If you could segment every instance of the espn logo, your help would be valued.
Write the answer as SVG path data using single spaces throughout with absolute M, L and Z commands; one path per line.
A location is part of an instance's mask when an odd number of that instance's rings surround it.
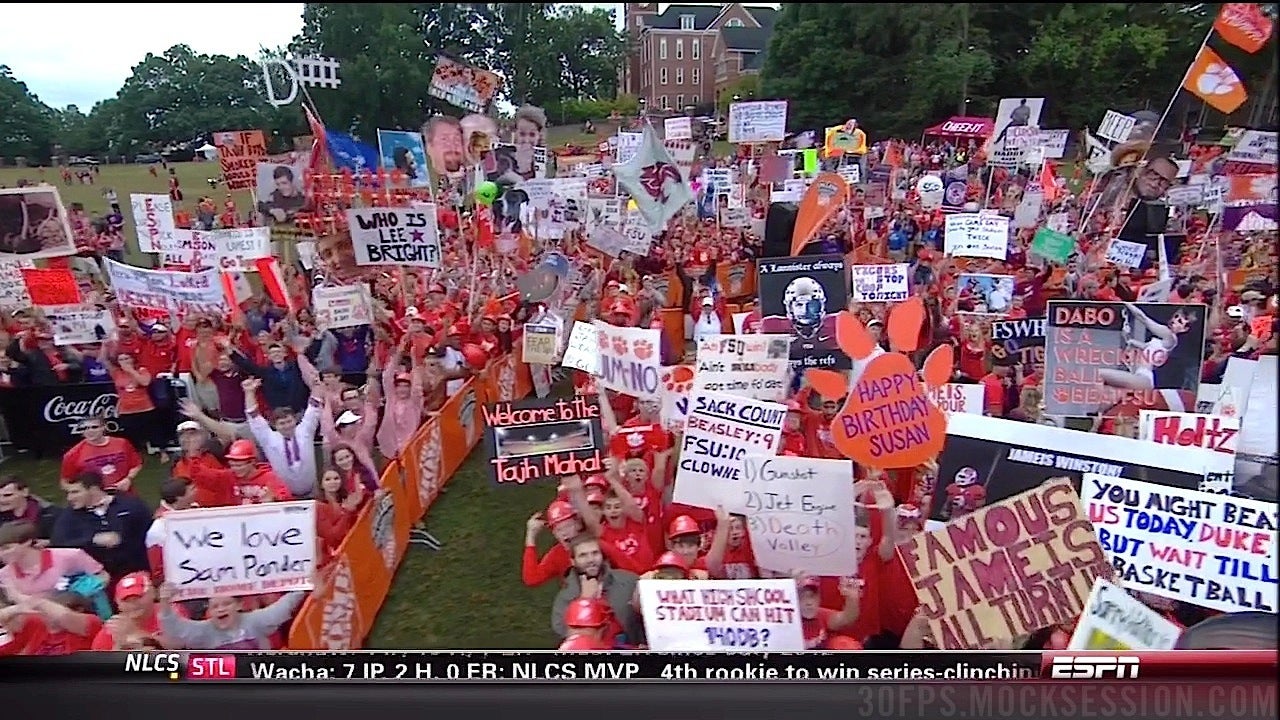
M 1044 658 L 1050 662 L 1043 669 L 1048 671 L 1049 678 L 1055 679 L 1084 680 L 1113 679 L 1135 679 L 1139 677 L 1140 658 L 1136 656 L 1104 655 L 1076 655 L 1056 654 Z

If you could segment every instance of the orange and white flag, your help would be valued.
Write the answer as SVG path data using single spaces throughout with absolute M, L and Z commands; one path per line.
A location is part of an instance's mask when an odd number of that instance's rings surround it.
M 1239 108 L 1249 97 L 1243 83 L 1235 70 L 1211 49 L 1204 45 L 1199 51 L 1183 83 L 1183 87 L 1222 113 L 1229 115 Z
M 1224 3 L 1214 22 L 1214 29 L 1222 39 L 1237 47 L 1250 53 L 1256 53 L 1266 45 L 1273 31 L 1273 22 L 1256 3 Z

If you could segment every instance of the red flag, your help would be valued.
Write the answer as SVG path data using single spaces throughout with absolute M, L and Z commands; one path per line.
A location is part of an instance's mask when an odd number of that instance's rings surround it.
M 325 126 L 312 111 L 309 106 L 304 103 L 303 108 L 307 122 L 313 137 L 309 169 L 313 172 L 326 172 L 329 166 L 329 161 Z
M 260 258 L 253 260 L 263 282 L 264 289 L 273 302 L 282 307 L 286 307 L 291 312 L 295 311 L 279 265 L 274 257 Z
M 231 317 L 239 319 L 243 316 L 240 304 L 243 299 L 237 296 L 234 279 L 228 272 L 219 273 L 224 296 L 231 310 Z
M 1040 179 L 1043 201 L 1048 204 L 1052 203 L 1056 200 L 1058 193 L 1058 188 L 1056 182 L 1056 176 L 1051 166 L 1048 162 L 1043 162 L 1041 172 Z
M 1273 31 L 1272 21 L 1257 3 L 1224 3 L 1214 23 L 1214 30 L 1225 40 L 1235 46 L 1250 53 L 1256 53 L 1266 45 Z

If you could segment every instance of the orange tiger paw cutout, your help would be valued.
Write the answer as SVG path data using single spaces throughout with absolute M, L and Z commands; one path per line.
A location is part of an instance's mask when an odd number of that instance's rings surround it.
M 929 390 L 947 383 L 952 373 L 953 355 L 950 345 L 943 345 L 932 351 L 924 363 L 921 380 L 911 359 L 904 354 L 918 349 L 920 332 L 925 320 L 925 310 L 921 298 L 914 297 L 893 308 L 888 319 L 888 337 L 892 351 L 871 358 L 852 389 L 842 373 L 817 369 L 807 370 L 806 378 L 812 388 L 827 400 L 847 396 L 844 405 L 831 422 L 832 442 L 841 453 L 860 464 L 885 469 L 910 468 L 931 460 L 939 454 L 945 441 L 946 415 L 928 399 Z M 845 311 L 837 319 L 837 340 L 841 349 L 856 361 L 866 361 L 876 350 L 875 340 L 853 313 Z

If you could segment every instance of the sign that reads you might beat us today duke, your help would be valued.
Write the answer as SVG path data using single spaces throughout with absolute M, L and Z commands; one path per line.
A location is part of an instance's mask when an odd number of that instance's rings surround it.
M 933 531 L 918 534 L 898 548 L 940 649 L 975 649 L 1054 625 L 1073 622 L 1079 615 L 1096 577 L 1109 577 L 1112 570 L 1069 479 L 1050 480 L 1033 489 L 971 513 Z
M 216 595 L 250 595 L 312 589 L 312 577 L 315 569 L 316 535 L 315 502 L 308 500 L 174 511 L 165 514 L 164 569 L 165 579 L 174 585 L 174 599 L 179 601 L 212 597 Z
M 1277 504 L 1169 487 L 1123 478 L 1086 473 L 1081 491 L 1101 545 L 1117 571 L 1115 580 L 1129 590 L 1145 592 L 1226 612 L 1254 611 L 1277 612 Z
M 783 404 L 695 390 L 690 401 L 681 447 L 673 497 L 674 502 L 709 508 L 724 504 L 724 499 L 734 497 L 743 481 L 743 455 L 776 455 L 780 439 L 781 429 L 787 410 Z
M 485 436 L 489 453 L 491 477 L 499 485 L 522 484 L 572 475 L 585 475 L 604 472 L 602 448 L 604 444 L 598 398 L 577 395 L 567 398 L 532 398 L 511 402 L 494 403 L 483 408 L 486 427 Z
M 357 265 L 395 265 L 412 267 L 441 268 L 442 256 L 435 205 L 425 205 L 414 209 L 371 208 L 349 209 L 347 215 Z

